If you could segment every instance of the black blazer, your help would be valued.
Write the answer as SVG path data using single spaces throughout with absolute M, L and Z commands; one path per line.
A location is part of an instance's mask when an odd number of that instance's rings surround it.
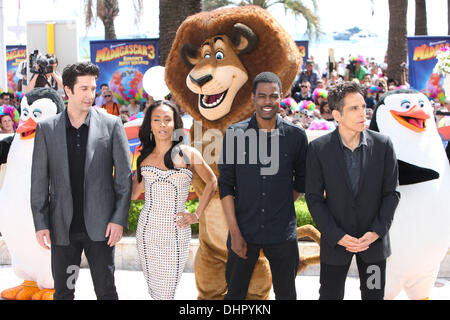
M 380 237 L 366 251 L 358 253 L 366 263 L 378 262 L 388 257 L 391 253 L 388 231 L 391 225 L 394 213 L 400 198 L 400 193 L 396 191 L 398 184 L 398 171 L 397 162 L 392 143 L 388 137 L 379 133 L 369 130 L 365 131 L 367 146 L 363 146 L 361 172 L 358 195 L 354 197 L 351 190 L 350 181 L 338 135 L 338 128 L 331 133 L 318 138 L 311 142 L 308 149 L 306 165 L 305 196 L 309 210 L 321 233 L 321 241 L 320 254 L 322 263 L 333 265 L 344 265 L 350 262 L 353 254 L 336 243 L 346 234 L 358 238 L 362 237 L 368 231 L 376 232 Z

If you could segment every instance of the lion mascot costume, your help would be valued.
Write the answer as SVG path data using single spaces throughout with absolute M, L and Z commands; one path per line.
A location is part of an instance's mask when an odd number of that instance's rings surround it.
M 293 39 L 266 10 L 256 6 L 245 6 L 234 8 L 220 9 L 208 12 L 202 12 L 189 17 L 182 23 L 178 30 L 166 64 L 165 80 L 177 104 L 194 118 L 194 124 L 190 131 L 191 142 L 202 154 L 218 177 L 219 173 L 217 165 L 222 146 L 222 138 L 228 126 L 250 117 L 255 111 L 251 101 L 252 81 L 259 72 L 270 71 L 278 75 L 284 88 L 290 88 L 297 73 L 302 59 Z M 228 228 L 217 191 L 199 222 L 199 247 L 196 255 L 194 267 L 197 288 L 199 293 L 198 299 L 223 299 L 227 291 L 225 272 L 227 257 L 226 241 L 228 233 Z M 272 283 L 270 269 L 267 259 L 261 254 L 253 273 L 248 292 L 247 299 L 268 299 Z M 319 243 L 320 233 L 310 225 L 298 229 L 299 237 L 307 236 Z M 192 184 L 197 194 L 201 197 L 204 187 L 202 180 L 195 174 Z M 299 272 L 308 265 L 319 262 L 318 255 L 301 259 Z

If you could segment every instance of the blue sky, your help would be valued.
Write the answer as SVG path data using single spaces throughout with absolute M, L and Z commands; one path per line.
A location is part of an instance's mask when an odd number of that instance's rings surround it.
M 389 14 L 388 7 L 388 0 L 374 0 L 374 16 L 371 15 L 372 7 L 370 0 L 317 0 L 322 27 L 325 32 L 340 31 L 354 26 L 375 31 L 381 34 L 387 34 Z M 80 22 L 80 36 L 86 35 L 84 24 L 83 0 L 20 0 L 21 6 L 20 24 L 25 25 L 26 21 L 55 20 L 63 20 L 74 19 Z M 159 11 L 158 6 L 159 0 L 144 0 L 144 15 L 139 27 L 135 26 L 133 8 L 130 0 L 119 0 L 120 6 L 120 14 L 116 21 L 116 30 L 119 35 L 125 36 L 138 33 L 146 33 L 150 37 L 158 36 Z M 428 18 L 428 29 L 430 35 L 443 35 L 447 33 L 447 0 L 427 0 Z M 293 36 L 299 37 L 304 33 L 305 25 L 301 19 L 296 20 L 290 15 L 286 15 L 282 6 L 274 6 L 269 10 Z M 6 27 L 12 27 L 17 25 L 17 9 L 19 0 L 4 0 Z M 413 36 L 414 30 L 414 22 L 415 2 L 410 0 L 408 14 L 408 33 Z M 103 32 L 103 25 L 99 20 L 97 26 L 89 29 L 88 36 L 101 36 Z M 15 32 L 7 32 L 7 42 L 16 42 Z

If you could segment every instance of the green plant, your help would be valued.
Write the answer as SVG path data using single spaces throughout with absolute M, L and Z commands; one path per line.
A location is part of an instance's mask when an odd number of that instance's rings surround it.
M 296 213 L 297 221 L 297 227 L 299 227 L 305 225 L 310 224 L 317 228 L 317 227 L 313 220 L 311 216 L 304 197 L 300 197 L 294 204 Z
M 129 227 L 125 232 L 125 235 L 134 236 L 136 231 L 140 213 L 144 205 L 144 200 L 136 200 L 131 202 L 128 221 Z M 317 227 L 312 218 L 310 214 L 304 197 L 300 197 L 294 204 L 296 214 L 297 222 L 298 227 L 303 225 L 310 224 Z M 199 199 L 187 200 L 185 205 L 187 212 L 194 213 L 198 207 Z M 198 232 L 198 223 L 191 225 L 192 234 L 197 236 Z
M 134 200 L 136 201 L 131 201 L 130 210 L 129 209 L 128 228 L 125 232 L 125 236 L 134 236 L 136 232 L 138 220 L 139 220 L 139 216 L 141 211 L 144 206 L 144 200 Z M 195 199 L 193 200 L 188 200 L 186 203 L 186 208 L 189 212 L 193 213 L 197 209 L 199 200 Z M 191 225 L 192 234 L 198 234 L 198 223 Z
M 144 205 L 144 200 L 134 200 L 136 201 L 131 201 L 129 213 L 128 223 L 128 227 L 129 227 L 125 232 L 125 234 L 129 236 L 134 235 L 136 231 L 140 213 Z
M 186 208 L 190 213 L 194 213 L 198 207 L 199 201 L 198 199 L 192 199 L 194 200 L 190 200 L 186 201 Z M 199 231 L 198 230 L 198 223 L 191 225 L 192 234 L 195 235 L 197 235 Z

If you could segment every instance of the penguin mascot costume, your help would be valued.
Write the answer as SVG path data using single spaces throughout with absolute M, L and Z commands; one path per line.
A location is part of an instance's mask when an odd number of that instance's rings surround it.
M 427 97 L 423 94 L 406 88 L 388 92 L 381 97 L 376 108 L 369 128 L 389 136 L 393 143 L 399 166 L 399 190 L 401 194 L 401 200 L 396 210 L 390 231 L 392 255 L 387 259 L 386 274 L 385 299 L 394 299 L 403 288 L 410 299 L 418 300 L 427 299 L 436 280 L 441 262 L 445 257 L 450 244 L 450 207 L 448 203 L 448 192 L 450 188 L 450 167 L 434 118 L 432 107 Z
M 18 277 L 24 280 L 23 285 L 2 291 L 1 295 L 3 299 L 12 300 L 49 300 L 53 298 L 54 286 L 51 268 L 51 258 L 50 251 L 42 248 L 36 240 L 34 222 L 30 202 L 32 156 L 34 147 L 34 139 L 37 123 L 62 111 L 64 107 L 63 100 L 57 92 L 50 88 L 36 88 L 25 95 L 21 103 L 21 114 L 19 126 L 13 139 L 7 157 L 7 168 L 2 186 L 0 190 L 0 201 L 2 208 L 0 212 L 0 231 L 5 241 L 9 251 L 13 270 Z

